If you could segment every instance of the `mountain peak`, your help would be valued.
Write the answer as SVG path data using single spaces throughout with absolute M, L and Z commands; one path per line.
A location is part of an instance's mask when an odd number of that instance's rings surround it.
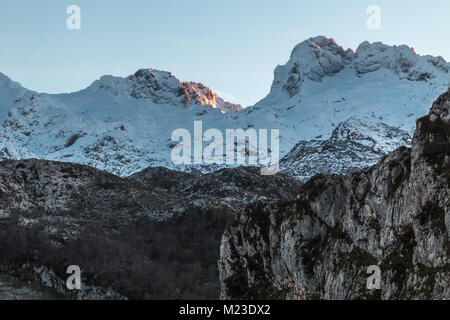
M 278 66 L 275 70 L 275 78 L 269 96 L 276 96 L 281 91 L 286 97 L 291 98 L 300 93 L 301 85 L 305 80 L 320 81 L 326 76 L 335 74 L 343 69 L 348 58 L 352 56 L 349 52 L 345 51 L 334 39 L 322 36 L 318 36 L 304 41 L 295 46 L 291 54 L 290 59 L 284 66 Z
M 337 53 L 338 55 L 345 56 L 345 50 L 337 43 L 335 39 L 331 38 L 328 38 L 324 36 L 315 36 L 317 37 L 312 37 L 296 45 L 293 50 L 291 54 L 291 58 L 297 57 L 297 51 L 301 48 L 309 48 L 326 50 Z
M 318 36 L 309 39 L 298 44 L 293 50 L 291 54 L 291 63 L 299 68 L 300 73 L 307 78 L 314 81 L 319 81 L 326 75 L 331 75 L 343 69 L 346 52 L 334 39 L 322 36 Z
M 192 82 L 182 82 L 171 72 L 159 70 L 152 68 L 140 69 L 133 74 L 125 78 L 109 76 L 103 76 L 91 86 L 93 90 L 106 91 L 111 93 L 116 96 L 123 95 L 139 100 L 150 100 L 157 104 L 186 105 L 184 106 L 201 105 L 210 106 L 211 108 L 218 109 L 223 113 L 240 111 L 243 108 L 239 105 L 228 102 L 219 97 L 215 92 L 208 87 L 200 83 Z
M 320 82 L 327 76 L 333 76 L 347 68 L 352 69 L 354 75 L 358 76 L 377 71 L 383 68 L 389 70 L 401 79 L 412 81 L 427 81 L 440 78 L 448 82 L 450 66 L 442 57 L 424 56 L 418 55 L 413 48 L 405 45 L 391 46 L 378 42 L 371 43 L 367 41 L 360 44 L 355 52 L 350 49 L 345 50 L 334 39 L 323 36 L 317 36 L 306 40 L 295 46 L 288 62 L 284 65 L 277 66 L 274 73 L 274 79 L 270 93 L 266 98 L 275 101 L 282 99 L 290 99 L 297 95 L 301 92 L 302 84 L 306 81 Z

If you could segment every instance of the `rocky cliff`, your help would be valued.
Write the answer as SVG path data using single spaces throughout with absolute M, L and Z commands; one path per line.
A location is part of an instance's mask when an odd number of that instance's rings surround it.
M 376 165 L 360 172 L 343 176 L 321 175 L 314 177 L 303 186 L 296 201 L 261 201 L 249 205 L 231 220 L 223 237 L 219 263 L 222 299 L 256 298 L 299 299 L 450 299 L 450 243 L 450 89 L 435 102 L 428 116 L 419 119 L 411 148 L 402 147 L 386 156 Z M 377 265 L 381 271 L 381 290 L 367 290 L 367 267 Z

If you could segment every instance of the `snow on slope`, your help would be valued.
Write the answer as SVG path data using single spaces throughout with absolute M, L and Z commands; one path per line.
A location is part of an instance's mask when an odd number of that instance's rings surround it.
M 328 141 L 336 127 L 352 118 L 365 128 L 349 127 L 368 136 L 381 137 L 375 131 L 384 126 L 400 130 L 398 144 L 405 144 L 403 132 L 412 133 L 415 127 L 415 120 L 427 113 L 429 105 L 450 85 L 449 64 L 439 57 L 419 56 L 406 46 L 389 46 L 379 43 L 363 42 L 355 52 L 341 48 L 334 40 L 323 37 L 317 37 L 304 41 L 295 47 L 287 64 L 276 68 L 274 81 L 269 95 L 252 107 L 241 110 L 240 106 L 227 103 L 203 85 L 189 82 L 181 82 L 170 73 L 151 69 L 143 69 L 126 78 L 104 76 L 84 90 L 69 94 L 49 95 L 29 91 L 0 74 L 0 156 L 4 158 L 28 158 L 32 157 L 86 164 L 123 176 L 129 175 L 150 166 L 164 166 L 173 169 L 184 169 L 171 164 L 170 153 L 173 144 L 170 140 L 173 129 L 184 128 L 193 132 L 194 120 L 203 120 L 203 131 L 216 127 L 223 131 L 228 128 L 280 129 L 280 156 L 285 156 L 301 141 Z M 373 147 L 377 154 L 386 153 L 397 147 L 397 143 L 385 144 L 384 138 L 377 138 Z M 299 166 L 298 161 L 286 162 L 287 166 Z
M 410 145 L 412 138 L 409 133 L 397 128 L 381 123 L 371 124 L 355 119 L 349 119 L 338 126 L 333 132 L 331 137 L 326 140 L 322 140 L 300 141 L 280 162 L 280 166 L 283 172 L 287 173 L 300 179 L 305 180 L 317 174 L 343 174 L 357 171 L 357 170 L 374 165 L 386 154 L 388 150 L 393 150 L 404 145 Z

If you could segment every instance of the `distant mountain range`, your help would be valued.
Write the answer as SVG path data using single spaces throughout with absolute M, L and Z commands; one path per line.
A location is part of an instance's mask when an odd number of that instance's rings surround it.
M 159 166 L 177 170 L 191 170 L 192 167 L 176 166 L 169 160 L 173 144 L 170 139 L 173 130 L 183 128 L 193 131 L 194 120 L 202 120 L 204 129 L 217 128 L 221 130 L 242 128 L 280 129 L 281 170 L 304 179 L 324 171 L 331 173 L 345 172 L 373 164 L 383 155 L 401 145 L 407 145 L 415 127 L 415 120 L 427 113 L 426 108 L 450 85 L 450 64 L 440 57 L 420 56 L 407 46 L 388 46 L 381 43 L 362 43 L 356 51 L 345 50 L 332 39 L 317 37 L 302 42 L 295 47 L 288 62 L 276 68 L 274 81 L 269 94 L 254 106 L 246 108 L 225 101 L 206 86 L 191 82 L 181 82 L 172 73 L 150 69 L 143 69 L 126 78 L 104 76 L 82 91 L 68 94 L 48 94 L 29 91 L 0 73 L 0 157 L 4 159 L 19 159 L 34 158 L 86 164 L 122 176 L 128 176 L 149 167 Z M 212 170 L 201 166 L 202 171 Z M 327 148 L 331 144 L 337 148 Z

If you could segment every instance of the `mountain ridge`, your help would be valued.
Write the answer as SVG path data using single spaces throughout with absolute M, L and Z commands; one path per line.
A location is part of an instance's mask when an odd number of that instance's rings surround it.
M 172 131 L 181 128 L 193 132 L 193 121 L 203 121 L 203 128 L 232 129 L 280 129 L 280 158 L 287 156 L 300 141 L 327 140 L 339 125 L 353 119 L 368 125 L 356 131 L 367 131 L 367 137 L 376 136 L 372 129 L 387 126 L 413 135 L 415 120 L 428 112 L 423 105 L 431 104 L 450 83 L 448 64 L 442 58 L 416 55 L 406 46 L 389 46 L 378 43 L 362 43 L 355 52 L 343 49 L 332 39 L 317 37 L 304 41 L 295 47 L 287 64 L 276 68 L 271 93 L 254 106 L 243 109 L 238 105 L 227 103 L 206 86 L 191 82 L 181 82 L 172 73 L 150 69 L 142 69 L 126 78 L 104 76 L 83 90 L 68 94 L 42 94 L 25 89 L 5 76 L 1 76 L 0 98 L 0 159 L 19 159 L 34 158 L 82 163 L 125 177 L 151 166 L 161 166 L 175 170 L 199 170 L 207 173 L 211 168 L 186 165 L 176 166 L 169 160 L 173 144 L 170 140 Z M 397 138 L 399 144 L 386 147 L 380 139 L 374 149 L 386 153 L 405 143 Z M 320 172 L 320 167 L 311 167 L 310 174 Z M 225 167 L 218 165 L 213 170 Z M 304 172 L 306 178 L 311 175 Z

